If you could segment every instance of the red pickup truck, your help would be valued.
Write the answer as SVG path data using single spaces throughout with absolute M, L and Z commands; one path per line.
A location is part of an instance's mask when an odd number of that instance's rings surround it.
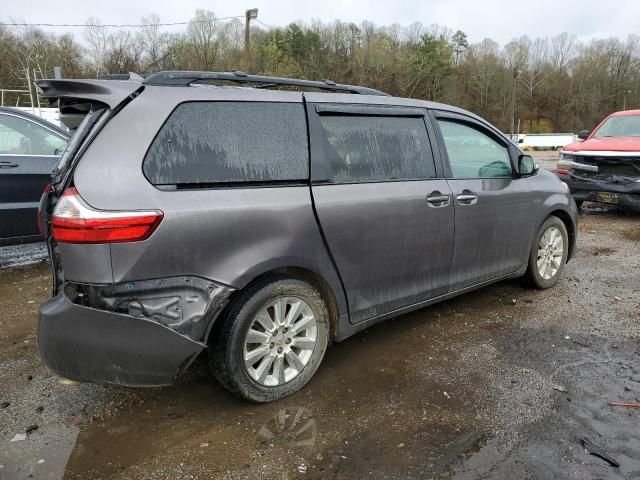
M 579 133 L 579 141 L 565 146 L 561 152 L 556 173 L 569 187 L 578 206 L 584 201 L 591 201 L 618 205 L 623 208 L 640 211 L 640 110 L 627 110 L 611 114 L 591 132 L 585 130 Z

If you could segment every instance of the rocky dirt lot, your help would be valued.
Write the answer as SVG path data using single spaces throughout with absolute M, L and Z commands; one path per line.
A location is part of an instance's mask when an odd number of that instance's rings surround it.
M 303 391 L 275 404 L 256 405 L 236 400 L 211 379 L 204 362 L 199 362 L 177 386 L 154 389 L 133 389 L 85 384 L 64 385 L 39 362 L 35 332 L 38 305 L 49 297 L 50 279 L 47 263 L 0 269 L 0 479 L 282 479 L 567 478 L 638 478 L 640 474 L 640 410 L 608 406 L 608 402 L 640 402 L 640 217 L 593 207 L 582 212 L 577 252 L 558 287 L 545 291 L 528 290 L 518 281 L 504 282 L 426 309 L 388 321 L 331 347 L 317 375 Z M 584 437 L 600 446 L 620 463 L 618 468 L 584 451 L 579 441 Z

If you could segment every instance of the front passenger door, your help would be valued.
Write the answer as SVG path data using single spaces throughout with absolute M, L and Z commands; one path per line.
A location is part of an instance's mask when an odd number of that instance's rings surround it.
M 507 140 L 485 125 L 469 117 L 460 114 L 436 114 L 439 137 L 448 169 L 445 173 L 453 194 L 455 214 L 455 233 L 453 259 L 450 274 L 450 291 L 456 291 L 515 272 L 526 263 L 528 256 L 528 247 L 531 231 L 531 211 L 532 201 L 527 178 L 518 178 L 513 169 Z

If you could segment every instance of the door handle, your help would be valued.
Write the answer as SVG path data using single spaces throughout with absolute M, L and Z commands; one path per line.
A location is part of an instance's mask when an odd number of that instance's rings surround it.
M 444 207 L 448 205 L 450 199 L 449 195 L 444 195 L 437 191 L 430 194 L 427 198 L 427 202 L 429 203 L 429 206 L 436 207 Z
M 17 163 L 14 163 L 6 161 L 0 161 L 0 168 L 15 168 L 19 166 Z
M 456 199 L 460 205 L 472 205 L 476 203 L 477 203 L 478 197 L 477 195 L 470 193 L 464 193 L 457 196 Z

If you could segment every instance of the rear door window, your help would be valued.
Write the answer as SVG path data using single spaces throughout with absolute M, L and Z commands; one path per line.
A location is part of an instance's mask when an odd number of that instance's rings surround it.
M 324 158 L 328 168 L 329 183 L 348 183 L 408 180 L 433 178 L 436 176 L 433 156 L 423 117 L 346 115 L 320 115 L 320 122 L 324 136 Z
M 153 185 L 195 185 L 302 181 L 308 179 L 308 152 L 305 113 L 302 104 L 251 102 L 188 102 L 179 105 L 168 118 L 150 147 L 144 162 L 143 169 L 146 177 Z
M 61 136 L 34 122 L 17 116 L 12 115 L 0 114 L 0 154 L 7 155 L 48 156 L 56 156 L 61 155 L 66 146 L 67 140 Z

